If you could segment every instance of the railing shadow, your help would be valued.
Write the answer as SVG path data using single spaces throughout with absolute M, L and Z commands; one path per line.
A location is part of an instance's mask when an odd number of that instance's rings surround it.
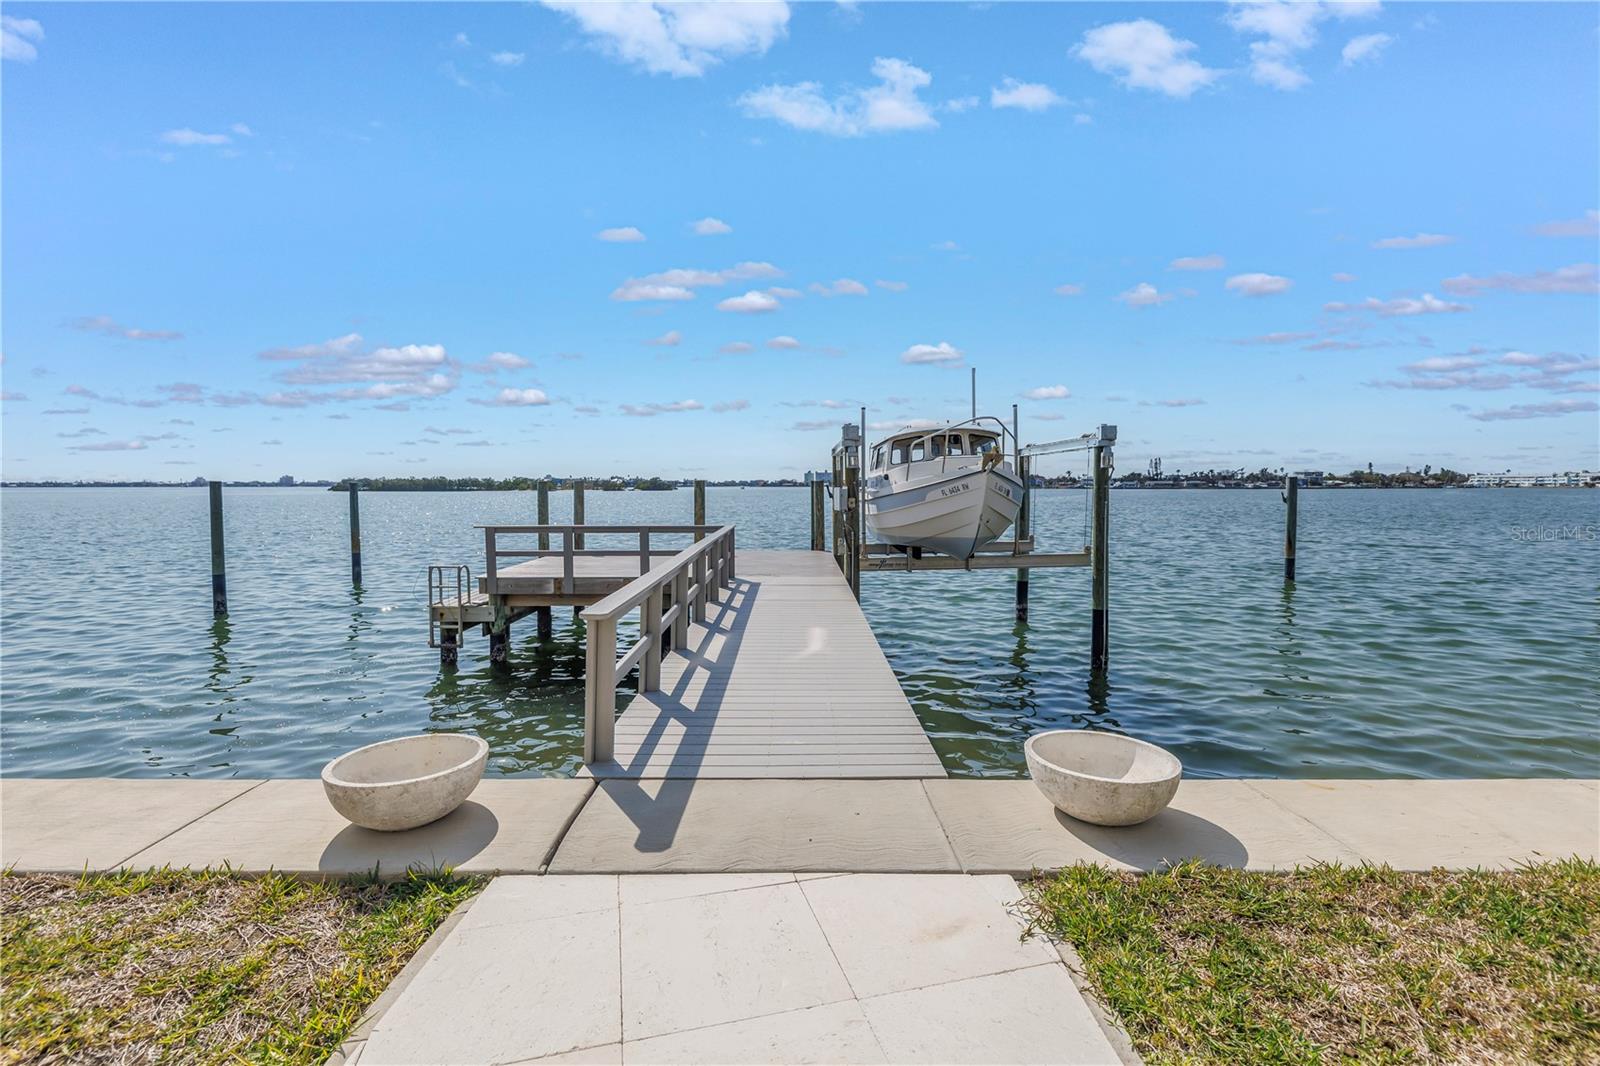
M 638 695 L 629 708 L 647 703 L 655 713 L 650 729 L 623 763 L 593 768 L 609 795 L 638 830 L 635 848 L 646 853 L 670 849 L 705 758 L 707 746 L 721 709 L 761 582 L 735 577 L 719 603 L 709 604 L 706 622 L 690 624 L 690 646 L 672 653 L 687 661 L 671 689 Z M 646 792 L 640 777 L 666 738 L 667 729 L 674 723 L 683 723 L 685 732 L 662 773 L 655 797 Z M 683 700 L 691 685 L 703 679 L 704 686 L 693 707 Z

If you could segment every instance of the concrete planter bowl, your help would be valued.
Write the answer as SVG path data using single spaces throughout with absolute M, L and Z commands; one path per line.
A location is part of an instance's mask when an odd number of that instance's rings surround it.
M 1118 734 L 1080 730 L 1056 730 L 1033 735 L 1024 745 L 1029 772 L 1039 790 L 1061 811 L 1078 820 L 1104 826 L 1124 826 L 1142 823 L 1162 811 L 1174 796 L 1182 775 L 1181 762 L 1171 753 L 1155 745 Z
M 486 742 L 472 735 L 439 733 L 410 736 L 361 747 L 329 762 L 320 775 L 331 805 L 353 824 L 372 830 L 397 831 L 415 828 L 440 819 L 460 806 L 478 785 L 484 771 L 489 750 Z

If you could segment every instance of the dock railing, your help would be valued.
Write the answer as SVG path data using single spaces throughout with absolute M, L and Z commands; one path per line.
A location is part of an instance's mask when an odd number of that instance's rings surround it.
M 689 621 L 704 622 L 708 603 L 718 602 L 735 575 L 735 526 L 703 527 L 705 538 L 649 569 L 632 582 L 582 611 L 586 634 L 584 763 L 591 764 L 613 759 L 616 710 L 616 680 L 638 665 L 638 690 L 641 694 L 660 689 L 660 662 L 669 632 L 671 647 L 682 649 L 687 644 Z M 618 658 L 616 645 L 618 619 L 636 609 L 640 610 L 639 639 Z
M 561 594 L 573 595 L 574 559 L 578 557 L 638 557 L 641 576 L 650 571 L 653 557 L 672 555 L 677 549 L 652 548 L 650 539 L 656 535 L 687 534 L 702 535 L 715 531 L 720 527 L 705 525 L 649 525 L 537 524 L 481 526 L 485 539 L 485 593 L 491 597 L 499 594 L 497 579 L 500 559 L 562 558 Z M 633 535 L 637 537 L 637 548 L 590 548 L 584 542 L 584 535 Z M 500 547 L 500 537 L 539 534 L 540 548 Z M 544 547 L 554 535 L 559 537 L 559 546 Z

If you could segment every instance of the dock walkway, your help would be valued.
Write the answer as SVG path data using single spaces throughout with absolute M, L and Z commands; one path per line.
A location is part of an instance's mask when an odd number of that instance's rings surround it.
M 833 778 L 946 777 L 945 772 L 833 557 L 823 552 L 742 550 L 737 575 L 720 603 L 710 605 L 705 623 L 690 624 L 687 644 L 662 659 L 660 689 L 635 696 L 616 723 L 614 758 L 586 768 L 597 778 Z

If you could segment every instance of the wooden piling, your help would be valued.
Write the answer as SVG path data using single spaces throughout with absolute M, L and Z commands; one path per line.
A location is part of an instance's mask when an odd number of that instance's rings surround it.
M 548 606 L 540 606 L 535 609 L 537 631 L 537 635 L 540 640 L 548 640 L 552 637 L 553 625 L 552 608 Z
M 1031 535 L 1031 487 L 1029 481 L 1029 462 L 1027 458 L 1018 456 L 1018 473 L 1023 485 L 1023 494 L 1016 523 L 1015 538 L 1019 544 Z M 1016 572 L 1015 605 L 1015 617 L 1018 622 L 1028 622 L 1030 569 L 1026 567 L 1019 567 Z
M 361 543 L 359 509 L 359 488 L 355 481 L 351 480 L 348 486 L 349 518 L 352 584 L 358 586 L 362 584 Z
M 849 517 L 846 533 L 846 545 L 848 564 L 845 573 L 853 594 L 859 603 L 861 593 L 860 566 L 861 542 L 861 530 L 857 524 L 857 517 L 860 513 L 859 503 L 859 466 L 847 465 L 845 471 L 846 506 Z
M 1110 477 L 1108 446 L 1101 444 L 1092 448 L 1093 480 L 1091 564 L 1092 568 L 1091 589 L 1092 606 L 1091 623 L 1091 671 L 1105 671 L 1108 660 L 1108 599 Z
M 1298 479 L 1294 474 L 1288 474 L 1285 479 L 1284 499 L 1286 504 L 1286 522 L 1284 546 L 1284 583 L 1293 583 L 1296 579 L 1297 501 Z
M 494 619 L 489 625 L 489 658 L 492 666 L 503 667 L 507 664 L 511 613 L 505 597 L 497 595 L 494 599 Z
M 537 487 L 537 525 L 548 525 L 550 521 L 549 496 L 550 486 L 548 480 L 541 480 Z M 550 533 L 542 532 L 537 535 L 538 551 L 550 551 Z M 541 631 L 541 636 L 548 636 L 547 632 Z
M 208 486 L 212 584 L 214 617 L 225 617 L 228 613 L 225 565 L 225 553 L 223 529 L 222 486 L 221 481 L 209 481 Z
M 458 665 L 460 631 L 453 626 L 442 626 L 440 630 L 440 667 L 454 670 Z
M 706 523 L 706 482 L 701 479 L 696 479 L 693 484 L 693 524 L 703 527 Z M 703 539 L 704 533 L 696 532 L 693 539 L 697 542 Z
M 810 485 L 810 515 L 811 551 L 825 551 L 825 523 L 824 500 L 826 487 L 821 480 L 813 480 Z
M 584 483 L 580 481 L 573 485 L 573 525 L 580 526 L 585 525 L 584 508 Z M 584 547 L 584 535 L 580 532 L 575 532 L 572 538 L 574 549 L 581 551 Z

